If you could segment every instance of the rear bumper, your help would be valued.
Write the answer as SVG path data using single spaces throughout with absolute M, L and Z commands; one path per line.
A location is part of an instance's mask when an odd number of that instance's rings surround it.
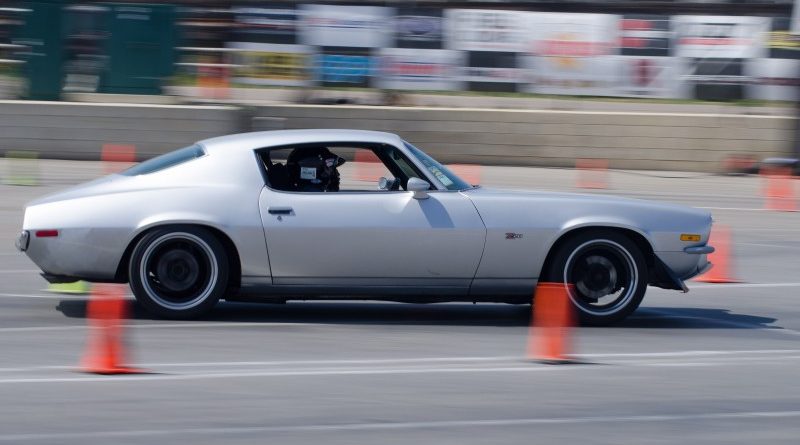
M 45 238 L 31 236 L 24 252 L 42 271 L 47 280 L 58 280 L 53 282 L 68 282 L 77 279 L 114 280 L 124 246 L 124 237 L 111 231 L 107 231 L 87 229 L 61 229 L 57 237 Z
M 27 250 L 30 242 L 30 232 L 24 229 L 18 236 L 15 241 L 15 246 L 19 251 L 24 252 Z
M 49 274 L 47 273 L 41 273 L 40 275 L 49 283 L 54 284 L 71 283 L 76 282 L 80 280 L 80 278 L 76 277 Z

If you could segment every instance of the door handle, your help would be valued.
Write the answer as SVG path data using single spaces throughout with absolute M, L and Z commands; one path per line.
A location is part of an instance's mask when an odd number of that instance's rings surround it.
M 270 207 L 268 208 L 268 212 L 269 214 L 278 215 L 291 215 L 293 211 L 294 210 L 290 207 Z

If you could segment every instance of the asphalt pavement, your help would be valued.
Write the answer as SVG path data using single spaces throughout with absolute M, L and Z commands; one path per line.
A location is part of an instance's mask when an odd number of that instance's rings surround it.
M 758 177 L 732 177 L 670 172 L 610 172 L 607 189 L 579 191 L 678 202 L 712 210 L 717 225 L 726 225 L 733 230 L 733 271 L 740 284 L 691 284 L 687 294 L 650 288 L 641 308 L 620 326 L 602 328 L 578 328 L 573 331 L 573 351 L 583 364 L 552 366 L 525 360 L 530 307 L 493 304 L 450 304 L 420 305 L 368 302 L 291 302 L 282 306 L 224 303 L 203 319 L 179 322 L 154 319 L 137 307 L 126 325 L 132 363 L 151 372 L 142 375 L 100 376 L 76 372 L 86 341 L 86 296 L 52 294 L 32 263 L 12 246 L 20 226 L 25 201 L 104 173 L 102 164 L 89 162 L 40 161 L 33 169 L 39 186 L 0 186 L 0 443 L 29 444 L 249 444 L 253 443 L 320 444 L 507 444 L 555 443 L 614 444 L 800 444 L 800 305 L 797 298 L 800 287 L 800 213 L 765 211 Z M 483 167 L 479 173 L 483 185 L 508 188 L 577 191 L 575 170 L 498 167 Z M 9 166 L 0 164 L 0 180 L 8 179 Z

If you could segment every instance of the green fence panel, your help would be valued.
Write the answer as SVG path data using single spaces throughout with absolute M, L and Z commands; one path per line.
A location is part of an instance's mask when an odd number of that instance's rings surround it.
M 110 9 L 108 19 L 111 32 L 107 44 L 108 66 L 101 80 L 100 91 L 106 93 L 131 94 L 160 94 L 163 82 L 173 73 L 176 56 L 177 33 L 176 22 L 176 10 L 173 5 L 153 4 L 108 4 Z

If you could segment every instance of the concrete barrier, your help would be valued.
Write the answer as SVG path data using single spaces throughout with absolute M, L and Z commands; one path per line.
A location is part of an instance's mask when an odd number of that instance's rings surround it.
M 99 160 L 102 144 L 135 144 L 138 161 L 209 137 L 245 131 L 287 128 L 352 128 L 395 132 L 447 163 L 573 167 L 577 158 L 609 159 L 609 168 L 716 172 L 720 170 L 725 159 L 732 155 L 751 155 L 757 158 L 788 156 L 791 150 L 795 119 L 787 116 L 619 111 L 514 110 L 354 106 L 278 105 L 243 108 L 220 106 L 197 106 L 11 101 L 0 101 L 0 157 L 9 151 L 35 151 L 42 158 Z
M 29 151 L 38 152 L 40 158 L 84 160 L 99 160 L 103 144 L 131 144 L 136 146 L 137 161 L 188 145 L 203 138 L 249 130 L 249 122 L 242 122 L 240 110 L 234 107 L 125 104 L 95 104 L 62 102 L 0 101 L 0 157 L 11 151 Z
M 284 119 L 284 128 L 354 128 L 395 132 L 447 163 L 470 163 L 492 165 L 524 165 L 572 167 L 576 158 L 609 159 L 609 168 L 716 172 L 720 170 L 725 159 L 732 155 L 748 154 L 760 158 L 789 155 L 796 118 L 785 116 L 718 114 L 579 111 L 535 110 L 501 110 L 350 106 L 281 105 L 258 107 L 254 115 Z

